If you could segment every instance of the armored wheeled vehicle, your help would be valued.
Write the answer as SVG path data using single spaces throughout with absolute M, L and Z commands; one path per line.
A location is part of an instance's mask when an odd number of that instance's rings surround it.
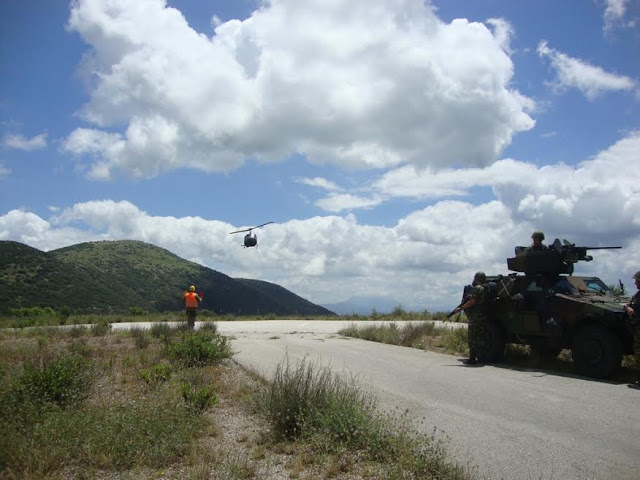
M 611 376 L 620 366 L 623 354 L 633 354 L 633 334 L 623 307 L 630 299 L 615 294 L 603 281 L 596 277 L 573 276 L 575 262 L 592 260 L 591 256 L 586 254 L 588 250 L 619 247 L 577 247 L 569 242 L 556 239 L 553 245 L 537 250 L 516 247 L 516 257 L 507 259 L 508 269 L 516 273 L 488 277 L 487 281 L 492 293 L 489 305 L 489 347 L 487 362 L 497 362 L 503 358 L 506 343 L 526 344 L 541 354 L 557 356 L 562 349 L 571 349 L 576 372 L 584 375 L 599 378 Z

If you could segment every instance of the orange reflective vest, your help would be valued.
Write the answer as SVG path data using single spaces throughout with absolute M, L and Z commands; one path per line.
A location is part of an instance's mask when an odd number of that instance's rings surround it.
M 198 295 L 194 292 L 185 292 L 184 297 L 185 304 L 186 308 L 197 308 L 198 306 Z

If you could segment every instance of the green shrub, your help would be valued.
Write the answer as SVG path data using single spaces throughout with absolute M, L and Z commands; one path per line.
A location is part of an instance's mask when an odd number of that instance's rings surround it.
M 285 439 L 304 437 L 310 438 L 318 436 L 332 439 L 335 444 L 359 445 L 366 438 L 379 433 L 380 424 L 374 419 L 375 400 L 353 382 L 343 382 L 327 368 L 319 368 L 303 361 L 293 368 L 287 360 L 285 365 L 278 365 L 272 380 L 258 399 L 259 407 L 270 422 L 276 436 Z
M 99 319 L 98 323 L 92 325 L 90 329 L 92 336 L 103 336 L 107 334 L 112 328 L 111 324 L 107 321 L 103 319 Z
M 149 336 L 145 330 L 140 328 L 135 327 L 130 329 L 130 335 L 133 337 L 135 345 L 138 349 L 144 349 L 150 345 L 151 341 Z
M 206 321 L 201 323 L 198 330 L 203 331 L 209 331 L 215 333 L 217 332 L 218 328 L 217 322 L 213 321 Z
M 88 329 L 84 326 L 76 325 L 70 328 L 69 327 L 68 333 L 71 338 L 78 338 L 83 336 L 87 334 Z
M 467 340 L 468 334 L 467 329 L 463 328 L 457 328 L 451 329 L 446 333 L 444 340 L 444 347 L 448 353 L 463 354 L 467 352 L 468 348 L 468 344 Z
M 52 307 L 24 307 L 23 308 L 13 309 L 10 310 L 11 314 L 20 317 L 38 317 L 49 316 L 54 317 L 56 314 Z
M 59 315 L 61 318 L 66 320 L 67 319 L 70 317 L 72 312 L 70 307 L 66 305 L 63 305 L 59 310 Z
M 169 343 L 170 339 L 174 336 L 176 332 L 175 328 L 166 323 L 154 323 L 151 327 L 150 331 L 152 336 L 161 340 L 166 344 Z
M 396 305 L 390 314 L 394 317 L 404 318 L 403 319 L 408 316 L 408 315 L 407 311 L 400 305 Z
M 24 371 L 17 384 L 17 389 L 25 401 L 36 402 L 49 402 L 64 406 L 78 403 L 88 397 L 90 393 L 97 375 L 96 366 L 94 362 L 76 353 L 70 353 L 51 360 L 29 361 L 24 364 Z
M 173 372 L 173 367 L 168 364 L 160 363 L 162 364 L 157 364 L 149 368 L 141 370 L 139 373 L 140 377 L 144 380 L 146 384 L 153 388 L 157 387 L 159 384 L 167 382 L 171 376 Z
M 208 385 L 201 387 L 199 387 L 187 381 L 182 381 L 180 385 L 180 391 L 181 395 L 188 407 L 198 412 L 201 412 L 217 403 L 218 399 L 216 393 L 216 389 L 214 385 Z
M 148 311 L 140 307 L 136 306 L 131 306 L 130 305 L 129 310 L 130 315 L 135 316 L 143 316 L 148 314 Z
M 186 331 L 179 333 L 177 340 L 167 345 L 167 350 L 169 358 L 185 366 L 190 367 L 210 364 L 214 364 L 225 358 L 230 358 L 233 354 L 228 337 L 223 336 L 212 332 L 211 331 Z
M 73 338 L 69 346 L 69 353 L 76 354 L 86 358 L 90 358 L 92 356 L 93 352 L 92 348 L 88 345 L 84 336 L 79 338 Z
M 403 325 L 399 333 L 400 341 L 400 345 L 413 347 L 419 344 L 421 339 L 425 336 L 433 336 L 436 330 L 436 328 L 433 322 L 421 322 L 417 323 L 408 323 Z

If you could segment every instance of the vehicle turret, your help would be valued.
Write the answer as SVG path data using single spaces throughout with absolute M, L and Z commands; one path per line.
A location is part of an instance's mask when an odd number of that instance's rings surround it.
M 587 255 L 587 251 L 591 250 L 608 249 L 619 249 L 623 247 L 619 246 L 609 247 L 598 247 L 578 246 L 565 240 L 556 239 L 550 246 L 539 249 L 535 249 L 519 246 L 515 247 L 515 252 L 516 256 L 507 259 L 507 263 L 508 269 L 517 272 L 521 272 L 528 275 L 533 274 L 540 274 L 552 276 L 556 276 L 562 274 L 572 274 L 574 269 L 574 264 L 580 261 L 584 261 L 588 262 L 594 259 L 591 255 Z

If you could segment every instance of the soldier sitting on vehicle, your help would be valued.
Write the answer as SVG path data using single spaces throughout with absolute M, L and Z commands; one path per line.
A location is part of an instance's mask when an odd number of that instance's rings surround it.
M 527 303 L 538 312 L 542 326 L 547 325 L 554 327 L 558 325 L 557 320 L 551 315 L 551 305 L 554 294 L 553 287 L 557 279 L 557 275 L 555 271 L 549 272 L 546 267 L 549 262 L 558 261 L 555 257 L 546 254 L 552 255 L 552 251 L 543 243 L 545 236 L 542 231 L 534 231 L 531 236 L 532 240 L 532 244 L 526 248 L 522 247 L 516 247 L 516 256 L 536 256 L 535 262 L 531 259 L 520 258 L 523 262 L 523 270 L 530 279 L 529 286 L 524 293 Z
M 532 239 L 532 244 L 528 247 L 526 251 L 529 252 L 546 249 L 547 247 L 543 242 L 545 238 L 544 232 L 540 231 L 534 231 L 531 237 Z
M 542 231 L 534 231 L 531 237 L 532 239 L 532 244 L 527 247 L 516 247 L 516 255 L 527 255 L 533 252 L 547 249 L 548 247 L 543 243 L 545 236 Z

